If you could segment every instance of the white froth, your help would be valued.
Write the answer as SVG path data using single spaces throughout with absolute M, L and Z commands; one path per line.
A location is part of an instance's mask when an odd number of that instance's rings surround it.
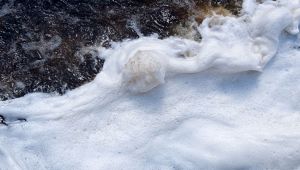
M 286 31 L 291 34 L 296 34 L 300 31 L 298 30 L 299 20 L 299 2 L 284 3 L 282 2 L 267 1 L 263 4 L 258 5 L 251 1 L 245 1 L 245 15 L 239 18 L 219 16 L 215 16 L 205 19 L 199 27 L 199 31 L 203 37 L 201 43 L 178 38 L 171 38 L 160 40 L 155 37 L 145 37 L 137 40 L 127 41 L 118 45 L 112 51 L 110 48 L 106 55 L 107 63 L 103 70 L 104 74 L 118 74 L 120 75 L 112 78 L 121 78 L 123 82 L 136 82 L 134 83 L 124 83 L 129 85 L 128 88 L 136 92 L 144 92 L 156 86 L 163 81 L 165 73 L 196 73 L 211 68 L 217 69 L 221 71 L 232 72 L 238 72 L 252 70 L 261 71 L 263 68 L 277 52 L 280 35 Z M 149 65 L 163 71 L 155 71 L 158 75 L 155 76 L 153 71 L 145 71 Z M 147 55 L 151 53 L 150 59 L 146 59 L 140 60 L 142 54 L 147 53 L 144 58 L 148 58 Z M 130 74 L 126 66 L 131 65 L 131 70 L 136 70 Z M 117 67 L 117 72 L 111 73 L 111 67 Z M 136 69 L 129 63 L 135 63 Z M 152 82 L 147 78 L 154 77 Z M 139 69 L 140 75 L 136 76 L 138 71 Z M 145 65 L 145 69 L 140 67 Z M 155 62 L 152 61 L 155 57 Z M 121 74 L 125 75 L 122 78 Z
M 28 169 L 59 169 L 64 170 L 105 169 L 138 169 L 267 169 L 300 169 L 300 163 L 300 73 L 300 59 L 298 27 L 299 23 L 299 1 L 291 0 L 272 1 L 266 0 L 260 5 L 251 0 L 245 0 L 243 7 L 243 15 L 237 18 L 233 17 L 215 16 L 205 19 L 198 29 L 202 36 L 202 43 L 176 37 L 172 37 L 161 40 L 154 36 L 116 43 L 109 49 L 98 49 L 101 54 L 106 60 L 103 70 L 93 81 L 62 96 L 34 93 L 18 99 L 0 102 L 0 114 L 5 116 L 9 126 L 0 126 L 0 170 Z M 135 94 L 126 93 L 127 89 Z M 27 123 L 19 119 L 26 118 Z M 53 41 L 54 46 L 60 41 Z M 265 67 L 263 74 L 256 71 L 261 71 Z M 201 74 L 184 74 L 201 72 Z M 274 60 L 270 61 L 275 56 Z

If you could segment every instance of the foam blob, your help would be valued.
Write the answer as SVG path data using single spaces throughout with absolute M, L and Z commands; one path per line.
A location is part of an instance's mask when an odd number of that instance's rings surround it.
M 139 51 L 134 54 L 134 56 L 130 57 L 124 67 L 124 69 L 123 74 L 124 82 L 129 89 L 133 92 L 146 92 L 164 82 L 165 72 L 163 65 L 157 57 L 159 57 L 159 55 L 152 51 Z

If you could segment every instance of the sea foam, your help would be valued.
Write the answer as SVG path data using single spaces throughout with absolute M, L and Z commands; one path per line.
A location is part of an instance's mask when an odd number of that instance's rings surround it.
M 300 110 L 299 101 L 300 97 L 299 78 L 300 53 L 296 41 L 298 33 L 299 12 L 299 1 L 292 0 L 273 1 L 265 0 L 261 5 L 252 0 L 246 0 L 240 17 L 213 16 L 205 19 L 198 29 L 202 36 L 201 42 L 175 37 L 162 39 L 152 36 L 116 43 L 109 49 L 98 48 L 98 52 L 106 61 L 102 72 L 91 82 L 69 92 L 62 96 L 33 93 L 17 99 L 0 102 L 0 114 L 4 116 L 8 125 L 0 125 L 0 170 L 23 169 L 96 169 L 138 169 L 281 169 L 299 169 L 300 165 Z M 243 72 L 248 70 L 261 71 L 266 66 L 264 72 Z M 201 72 L 207 69 L 213 69 L 219 72 Z M 124 89 L 131 91 L 138 95 L 127 93 Z M 236 74 L 223 74 L 223 72 L 228 72 Z M 199 72 L 202 74 L 185 74 Z M 268 62 L 275 56 L 273 62 Z
M 120 81 L 127 85 L 128 89 L 134 92 L 144 92 L 149 90 L 164 82 L 165 75 L 172 73 L 196 73 L 211 68 L 227 72 L 239 72 L 251 70 L 261 71 L 264 67 L 276 53 L 278 48 L 279 39 L 282 33 L 297 34 L 298 30 L 300 9 L 299 1 L 266 1 L 262 4 L 256 4 L 255 1 L 245 1 L 244 6 L 244 15 L 238 18 L 226 16 L 220 16 L 216 15 L 205 19 L 198 29 L 203 39 L 199 42 L 173 37 L 161 40 L 155 37 L 143 37 L 136 40 L 127 41 L 115 44 L 114 48 L 110 49 L 106 52 L 101 52 L 101 48 L 99 53 L 105 53 L 106 62 L 102 74 L 119 75 L 110 77 L 114 79 L 120 77 Z M 115 72 L 112 74 L 112 67 L 115 67 Z

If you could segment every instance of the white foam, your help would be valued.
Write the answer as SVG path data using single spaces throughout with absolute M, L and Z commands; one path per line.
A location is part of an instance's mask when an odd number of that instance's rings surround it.
M 156 86 L 160 83 L 163 83 L 164 75 L 170 73 L 197 73 L 212 67 L 221 71 L 232 72 L 238 72 L 252 70 L 261 71 L 263 68 L 277 52 L 280 35 L 285 31 L 295 35 L 299 32 L 298 28 L 299 22 L 299 2 L 281 2 L 267 1 L 263 4 L 258 5 L 251 1 L 245 1 L 244 6 L 247 11 L 244 16 L 239 18 L 219 16 L 215 16 L 205 19 L 203 23 L 199 27 L 199 31 L 202 35 L 202 39 L 201 43 L 184 39 L 176 38 L 171 38 L 160 40 L 155 37 L 146 37 L 135 40 L 124 42 L 105 52 L 107 61 L 103 70 L 103 74 L 111 74 L 119 76 L 111 76 L 114 80 L 116 77 L 121 78 L 123 82 L 133 82 L 128 84 L 128 88 L 136 92 L 144 92 Z M 151 69 L 155 68 L 159 70 L 147 72 L 147 65 L 151 65 Z M 131 65 L 131 71 L 136 70 L 133 72 L 128 71 L 128 65 Z M 151 60 L 146 59 L 151 52 Z M 143 60 L 140 60 L 141 54 L 145 55 Z M 149 77 L 155 77 L 152 83 Z M 115 67 L 113 74 L 111 67 Z M 129 63 L 137 63 L 134 65 Z M 135 69 L 132 67 L 139 67 Z M 156 62 L 157 66 L 154 66 Z
M 93 81 L 62 96 L 34 93 L 24 97 L 0 103 L 0 114 L 5 116 L 9 126 L 0 126 L 0 170 L 21 169 L 153 169 L 299 169 L 300 155 L 300 108 L 299 104 L 300 94 L 300 57 L 300 51 L 296 47 L 295 25 L 298 19 L 299 1 L 265 1 L 261 4 L 250 3 L 251 7 L 244 3 L 245 14 L 239 18 L 216 16 L 206 19 L 199 29 L 203 38 L 201 43 L 176 37 L 161 40 L 156 37 L 143 37 L 114 44 L 111 49 L 98 49 L 106 61 L 103 70 Z M 267 66 L 263 73 L 255 72 L 239 72 L 249 70 L 261 71 L 275 54 L 277 56 Z M 185 73 L 197 73 L 210 68 L 219 70 L 199 74 L 173 75 Z M 149 92 L 142 94 L 134 95 L 125 92 L 124 88 L 133 92 Z M 21 122 L 19 118 L 26 118 L 28 122 Z M 238 72 L 234 74 L 224 74 L 223 72 Z

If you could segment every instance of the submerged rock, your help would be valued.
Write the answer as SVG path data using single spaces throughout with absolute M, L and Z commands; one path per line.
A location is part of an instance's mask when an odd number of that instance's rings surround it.
M 1 115 L 0 116 L 0 125 L 4 125 L 7 126 L 8 125 L 5 121 L 5 117 Z
M 100 46 L 109 47 L 111 41 L 119 41 L 129 38 L 137 38 L 141 35 L 150 35 L 156 33 L 161 38 L 177 34 L 178 32 L 177 26 L 185 23 L 195 12 L 211 6 L 215 7 L 222 6 L 236 15 L 240 8 L 241 0 L 213 0 L 209 1 L 199 0 L 187 0 L 183 1 L 173 0 L 38 0 L 34 1 L 30 0 L 0 0 L 0 100 L 5 100 L 11 98 L 19 97 L 31 92 L 55 92 L 62 94 L 69 89 L 73 89 L 87 82 L 91 81 L 102 68 L 104 61 L 97 55 L 92 46 Z

